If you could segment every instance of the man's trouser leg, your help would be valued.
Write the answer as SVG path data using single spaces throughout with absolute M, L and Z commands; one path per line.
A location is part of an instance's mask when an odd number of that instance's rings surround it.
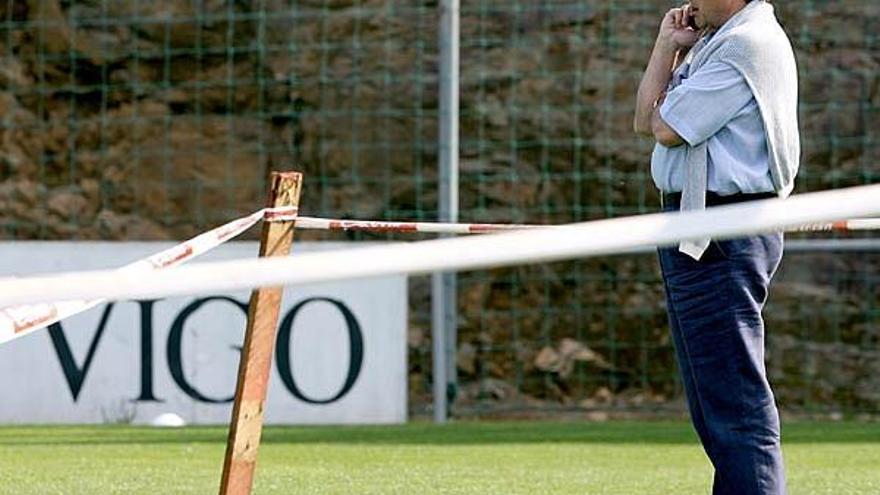
M 667 302 L 673 339 L 694 426 L 715 468 L 714 494 L 758 495 L 786 493 L 785 478 L 780 446 L 779 418 L 764 366 L 764 328 L 761 311 L 766 300 L 768 287 L 782 255 L 782 234 L 770 234 L 739 239 L 713 242 L 699 262 L 677 251 L 677 247 L 659 249 L 659 253 L 667 294 Z

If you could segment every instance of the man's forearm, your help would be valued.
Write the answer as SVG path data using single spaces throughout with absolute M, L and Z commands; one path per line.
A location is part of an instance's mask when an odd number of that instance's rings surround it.
M 652 117 L 655 110 L 655 105 L 666 89 L 672 76 L 672 72 L 683 55 L 675 46 L 664 42 L 658 39 L 652 52 L 648 65 L 640 83 L 637 95 L 636 107 L 634 119 L 634 129 L 637 134 L 644 135 L 652 135 Z

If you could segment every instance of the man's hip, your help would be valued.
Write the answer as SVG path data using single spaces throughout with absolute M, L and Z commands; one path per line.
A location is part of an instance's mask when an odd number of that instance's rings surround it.
M 738 203 L 752 201 L 778 198 L 777 194 L 772 192 L 754 193 L 737 193 L 730 195 L 722 195 L 712 192 L 706 192 L 706 203 L 707 207 L 721 206 Z M 679 210 L 681 198 L 681 193 L 664 193 L 660 193 L 661 206 L 664 211 L 670 211 Z

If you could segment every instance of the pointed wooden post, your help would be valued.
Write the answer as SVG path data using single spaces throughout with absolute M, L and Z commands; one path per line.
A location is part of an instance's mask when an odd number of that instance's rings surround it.
M 251 493 L 255 467 L 263 423 L 264 409 L 272 360 L 283 288 L 259 288 L 251 294 L 246 332 L 240 359 L 237 385 L 219 495 L 247 495 Z M 298 207 L 301 189 L 302 175 L 296 172 L 272 172 L 267 207 Z M 294 221 L 267 222 L 263 224 L 259 257 L 274 256 L 288 256 L 293 239 Z

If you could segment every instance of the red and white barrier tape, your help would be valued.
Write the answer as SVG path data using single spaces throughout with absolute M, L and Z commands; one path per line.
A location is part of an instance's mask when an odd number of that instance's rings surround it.
M 863 231 L 880 230 L 880 219 L 873 218 L 867 219 L 856 219 L 825 223 L 808 224 L 791 230 L 797 232 L 832 232 L 848 232 Z
M 564 227 L 559 225 L 459 223 L 373 221 L 332 219 L 298 216 L 296 207 L 262 209 L 245 217 L 237 219 L 149 257 L 127 265 L 118 270 L 127 272 L 157 270 L 177 266 L 193 259 L 236 237 L 261 220 L 272 222 L 279 221 L 295 221 L 296 229 L 406 233 L 476 234 L 541 228 Z M 100 304 L 103 299 L 58 302 L 54 303 L 16 306 L 0 309 L 0 344 L 24 335 Z M 845 221 L 805 224 L 787 230 L 800 232 L 815 231 L 833 231 L 844 232 L 870 230 L 880 230 L 880 219 L 858 219 Z
M 324 283 L 397 274 L 423 274 L 446 271 L 459 271 L 603 256 L 654 247 L 675 245 L 683 241 L 703 238 L 728 239 L 765 232 L 786 231 L 808 224 L 826 224 L 842 218 L 876 218 L 880 213 L 880 184 L 814 193 L 800 194 L 787 199 L 771 199 L 711 208 L 703 211 L 661 213 L 587 222 L 556 228 L 521 230 L 485 235 L 351 248 L 323 253 L 309 253 L 293 256 L 243 259 L 209 263 L 199 263 L 170 269 L 127 273 L 116 270 L 94 270 L 31 276 L 0 281 L 0 307 L 80 299 L 128 300 L 223 292 L 253 288 Z
M 453 223 L 423 222 L 409 222 L 333 219 L 299 216 L 295 224 L 297 229 L 340 231 L 358 231 L 378 233 L 425 233 L 448 234 L 477 234 L 539 228 L 560 227 L 560 225 L 520 224 Z M 808 224 L 788 230 L 794 232 L 820 232 L 825 231 L 846 232 L 872 230 L 880 230 L 880 219 L 857 219 L 836 222 Z
M 474 234 L 528 229 L 533 228 L 546 228 L 546 225 L 522 224 L 445 223 L 429 222 L 408 222 L 357 220 L 331 219 L 301 216 L 296 219 L 296 229 L 342 231 L 384 232 L 397 233 L 427 233 L 450 234 Z
M 236 237 L 261 220 L 273 222 L 296 220 L 297 210 L 294 206 L 263 209 L 244 217 L 232 221 L 151 256 L 124 266 L 118 270 L 128 272 L 164 269 L 182 264 L 210 251 L 231 239 Z M 102 303 L 103 299 L 56 302 L 56 303 L 16 306 L 0 309 L 0 344 L 47 326 Z

